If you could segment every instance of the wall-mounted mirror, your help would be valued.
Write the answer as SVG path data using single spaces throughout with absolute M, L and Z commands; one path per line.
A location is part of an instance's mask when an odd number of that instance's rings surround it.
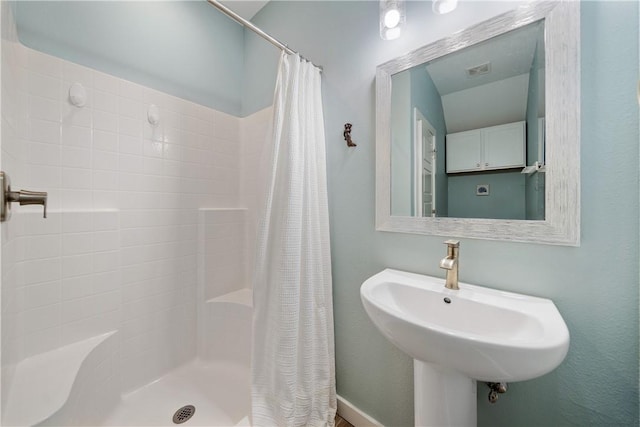
M 544 132 L 539 132 L 544 122 L 544 19 L 392 75 L 391 116 L 391 214 L 395 216 L 424 216 L 467 218 L 521 219 L 544 220 Z
M 377 69 L 377 118 L 376 223 L 377 230 L 570 245 L 579 245 L 579 2 L 559 2 L 555 3 L 531 3 L 381 65 Z

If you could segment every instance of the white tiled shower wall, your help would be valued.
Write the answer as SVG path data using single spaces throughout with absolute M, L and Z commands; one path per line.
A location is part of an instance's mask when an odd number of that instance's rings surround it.
M 14 26 L 11 33 L 3 36 L 2 57 L 2 169 L 11 174 L 13 187 L 49 192 L 49 219 L 41 219 L 41 207 L 14 207 L 14 219 L 3 224 L 2 267 L 2 339 L 3 401 L 10 383 L 12 366 L 28 356 L 110 330 L 119 329 L 120 366 L 113 369 L 120 373 L 123 391 L 138 387 L 196 355 L 196 297 L 199 208 L 233 208 L 248 205 L 248 223 L 255 224 L 258 196 L 260 147 L 264 143 L 269 110 L 241 119 L 23 47 L 17 42 Z M 68 88 L 77 81 L 87 89 L 87 106 L 78 109 L 68 102 Z M 160 107 L 160 125 L 152 126 L 146 118 L 150 103 Z M 231 238 L 245 241 L 256 232 L 254 224 Z M 247 270 L 243 271 L 244 283 L 234 283 L 233 288 L 249 286 Z M 212 253 L 222 253 L 224 247 L 216 248 L 213 242 Z M 225 277 L 230 272 L 214 271 L 215 275 Z M 252 259 L 241 264 L 246 269 L 252 266 Z M 220 269 L 239 267 L 220 263 Z M 251 152 L 246 163 L 240 154 Z M 9 30 L 3 21 L 3 33 Z

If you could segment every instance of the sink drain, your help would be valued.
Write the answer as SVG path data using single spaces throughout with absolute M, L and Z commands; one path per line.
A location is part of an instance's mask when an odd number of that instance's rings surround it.
M 173 422 L 176 424 L 181 424 L 187 421 L 194 415 L 195 411 L 195 407 L 192 405 L 187 405 L 180 408 L 174 413 L 173 418 Z

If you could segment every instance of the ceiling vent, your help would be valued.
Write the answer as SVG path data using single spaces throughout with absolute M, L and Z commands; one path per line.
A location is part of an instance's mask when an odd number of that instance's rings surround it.
M 486 62 L 486 63 L 466 69 L 467 76 L 470 78 L 476 77 L 482 75 L 487 74 L 491 71 L 491 67 L 490 62 Z

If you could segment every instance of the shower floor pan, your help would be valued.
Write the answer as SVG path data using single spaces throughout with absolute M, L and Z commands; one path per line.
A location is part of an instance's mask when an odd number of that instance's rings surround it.
M 249 372 L 246 366 L 238 364 L 195 360 L 172 371 L 156 381 L 123 396 L 121 402 L 104 422 L 105 426 L 249 426 L 247 419 L 250 406 Z M 174 424 L 173 417 L 177 410 L 186 405 L 192 405 L 196 408 L 192 417 L 182 424 Z

